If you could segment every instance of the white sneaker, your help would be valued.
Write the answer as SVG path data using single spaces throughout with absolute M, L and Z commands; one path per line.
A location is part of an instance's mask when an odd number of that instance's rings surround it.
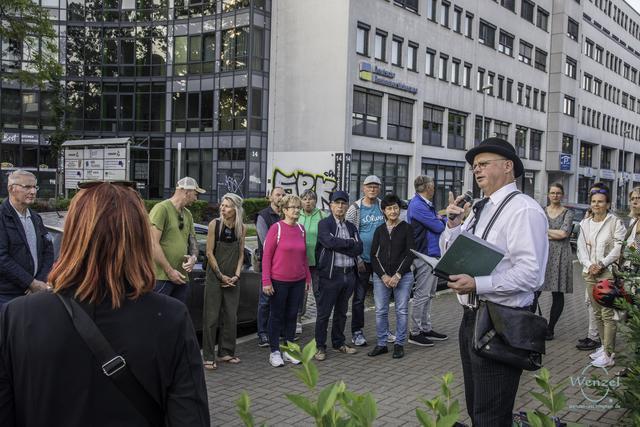
M 296 325 L 296 329 L 295 334 L 299 335 L 300 334 L 302 333 L 302 323 L 298 322 Z
M 297 365 L 301 363 L 301 361 L 288 354 L 287 352 L 284 352 L 283 357 L 284 361 L 287 362 Z
M 594 353 L 590 354 L 590 358 L 593 360 L 595 360 L 602 356 L 605 353 L 604 346 L 602 346 L 598 348 Z
M 280 351 L 275 351 L 270 354 L 269 360 L 270 364 L 274 367 L 279 367 L 284 366 L 284 362 L 281 355 Z
M 396 336 L 392 333 L 389 330 L 387 333 L 387 342 L 390 343 L 394 343 L 396 340 Z
M 591 365 L 595 367 L 606 368 L 611 367 L 615 365 L 615 361 L 614 358 L 615 354 L 613 352 L 610 357 L 609 355 L 608 357 L 606 353 L 603 353 L 603 354 L 592 362 Z

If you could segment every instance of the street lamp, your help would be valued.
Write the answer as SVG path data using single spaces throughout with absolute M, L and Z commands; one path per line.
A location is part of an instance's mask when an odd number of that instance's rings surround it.
M 482 131 L 480 141 L 481 139 L 481 141 L 485 139 L 485 111 L 486 95 L 487 91 L 494 89 L 492 84 L 488 84 L 483 86 L 482 86 L 481 90 L 483 94 L 482 115 Z
M 618 200 L 621 200 L 620 206 L 627 207 L 626 199 L 623 194 L 626 193 L 625 188 L 626 183 L 624 179 L 626 170 L 626 139 L 631 132 L 628 129 L 623 131 L 623 144 L 621 156 L 622 156 L 622 178 L 620 181 L 620 188 L 621 190 L 618 195 Z

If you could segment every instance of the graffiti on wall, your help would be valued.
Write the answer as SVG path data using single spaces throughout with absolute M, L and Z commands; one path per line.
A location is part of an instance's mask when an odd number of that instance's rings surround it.
M 337 183 L 334 171 L 329 171 L 318 174 L 301 170 L 295 170 L 289 174 L 278 168 L 274 168 L 272 181 L 274 187 L 282 187 L 288 193 L 300 195 L 307 189 L 312 189 L 318 196 L 317 208 L 329 209 L 329 197 L 331 193 L 337 189 Z

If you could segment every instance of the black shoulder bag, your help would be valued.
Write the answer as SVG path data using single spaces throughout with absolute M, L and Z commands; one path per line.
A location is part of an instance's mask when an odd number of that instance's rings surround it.
M 144 388 L 130 370 L 123 356 L 116 354 L 110 344 L 90 317 L 74 299 L 57 293 L 56 295 L 62 303 L 70 317 L 75 328 L 93 354 L 100 366 L 102 371 L 116 386 L 124 396 L 128 398 L 139 413 L 145 417 L 151 426 L 156 427 L 164 426 L 164 412 L 158 403 Z
M 479 356 L 501 362 L 514 367 L 534 372 L 542 367 L 542 356 L 545 352 L 545 338 L 547 327 L 547 320 L 524 308 L 515 308 L 487 301 L 481 300 L 477 309 L 473 339 L 473 349 Z M 482 238 L 486 240 L 489 231 L 506 204 L 520 192 L 515 190 L 505 198 L 492 217 L 483 233 Z

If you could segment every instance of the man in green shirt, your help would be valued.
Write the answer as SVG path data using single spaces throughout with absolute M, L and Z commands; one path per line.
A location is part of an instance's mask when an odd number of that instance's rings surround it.
M 188 177 L 184 177 L 178 181 L 175 192 L 171 198 L 155 205 L 149 214 L 153 244 L 153 255 L 155 263 L 156 284 L 154 291 L 163 294 L 168 295 L 185 302 L 188 289 L 188 273 L 192 271 L 197 259 L 198 251 L 192 214 L 187 207 L 197 200 L 199 194 L 205 193 L 205 190 L 199 187 L 195 179 Z

